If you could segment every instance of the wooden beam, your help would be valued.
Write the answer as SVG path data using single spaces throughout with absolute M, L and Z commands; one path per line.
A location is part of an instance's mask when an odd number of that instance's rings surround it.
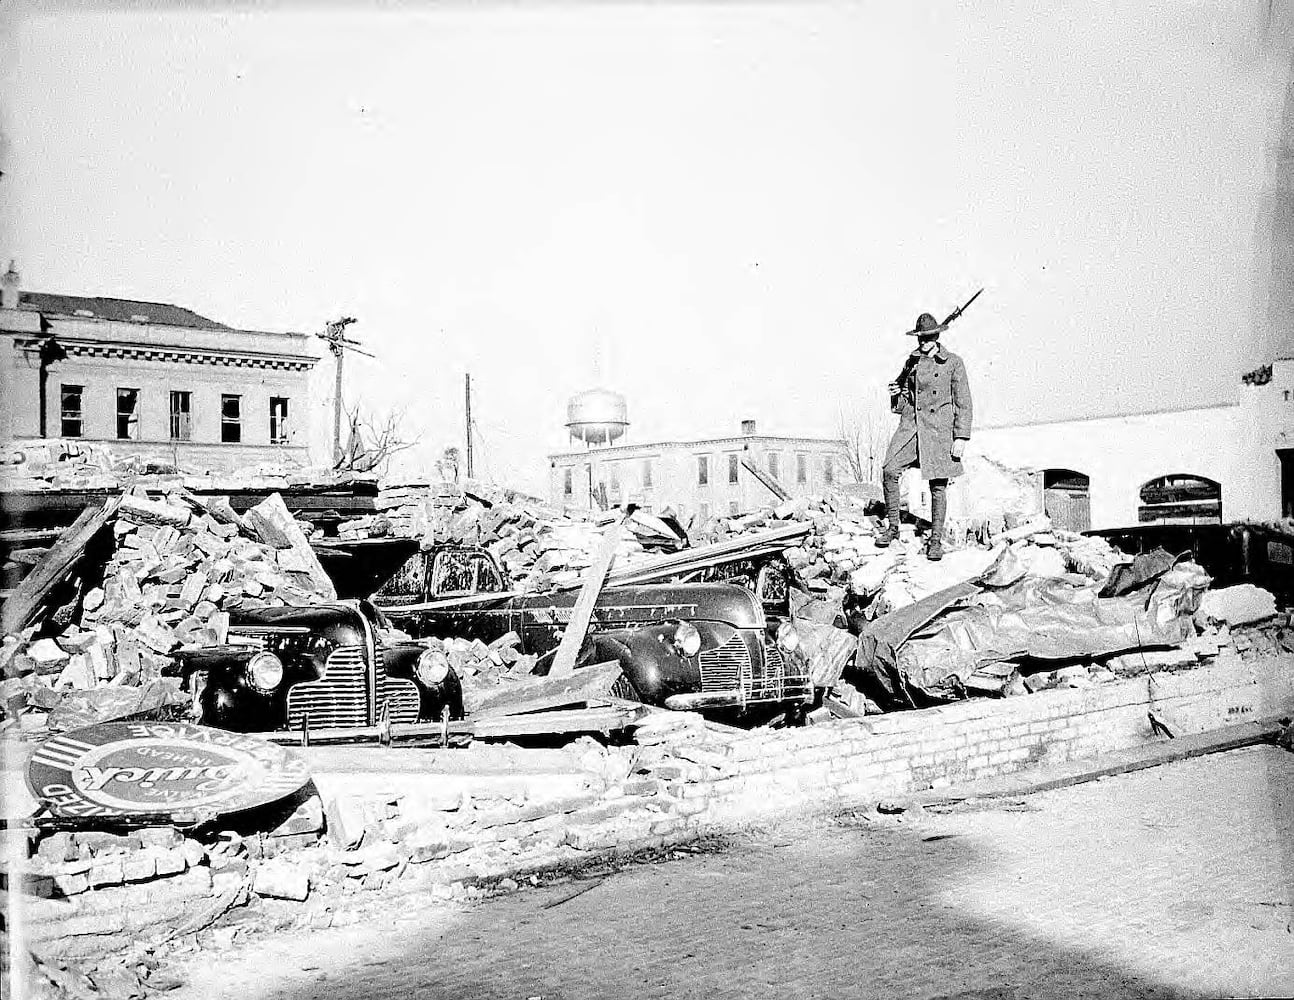
M 500 688 L 488 693 L 476 704 L 471 713 L 472 720 L 532 712 L 584 703 L 607 695 L 621 674 L 620 663 L 612 661 L 578 669 L 569 676 L 528 677 L 517 681 L 505 681 Z
M 551 667 L 548 674 L 550 678 L 568 677 L 574 670 L 576 659 L 583 644 L 596 602 L 616 553 L 619 537 L 620 518 L 605 530 L 595 562 L 585 576 L 584 582 Z
M 1074 760 L 1036 770 L 1029 770 L 982 780 L 963 788 L 948 788 L 913 797 L 924 805 L 952 805 L 965 800 L 1016 797 L 1075 785 L 1193 758 L 1276 741 L 1284 727 L 1282 719 L 1272 718 L 1217 729 L 1115 751 L 1095 757 Z
M 558 711 L 545 711 L 476 720 L 460 720 L 449 723 L 447 730 L 450 737 L 502 738 L 514 736 L 590 732 L 609 732 L 625 728 L 646 711 L 642 706 L 592 705 L 586 708 Z M 377 744 L 382 734 L 379 726 L 310 729 L 310 745 L 349 744 Z M 390 740 L 394 745 L 438 744 L 446 729 L 439 723 L 391 725 Z M 279 745 L 300 746 L 300 732 L 285 730 L 252 734 Z
M 119 500 L 111 500 L 101 508 L 87 508 L 50 549 L 45 556 L 18 585 L 4 603 L 2 619 L 4 633 L 16 632 L 31 623 L 51 591 L 68 577 L 76 567 L 88 544 L 116 513 Z
M 790 499 L 790 494 L 772 475 L 764 472 L 747 458 L 743 457 L 742 464 L 754 477 L 780 500 L 785 501 Z
M 761 532 L 742 534 L 721 542 L 685 549 L 679 552 L 649 559 L 610 573 L 606 585 L 614 587 L 661 581 L 681 574 L 738 560 L 756 558 L 781 551 L 796 544 L 811 532 L 811 524 L 797 523 Z

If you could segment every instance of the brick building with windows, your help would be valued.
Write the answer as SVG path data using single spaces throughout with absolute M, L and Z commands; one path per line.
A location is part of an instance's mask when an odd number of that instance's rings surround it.
M 224 471 L 263 463 L 308 464 L 310 372 L 319 359 L 308 352 L 308 334 L 237 330 L 174 305 L 119 299 L 60 295 L 23 291 L 11 263 L 0 288 L 0 438 L 17 443 L 48 438 L 92 441 L 115 452 L 172 462 L 196 471 Z
M 757 435 L 754 420 L 745 420 L 740 435 L 688 441 L 617 445 L 550 454 L 550 499 L 567 507 L 582 509 L 615 506 L 629 501 L 658 512 L 667 506 L 684 515 L 716 516 L 752 510 L 774 501 L 774 494 L 746 466 L 746 462 L 777 482 L 792 496 L 820 493 L 829 486 L 854 482 L 842 440 L 838 439 Z

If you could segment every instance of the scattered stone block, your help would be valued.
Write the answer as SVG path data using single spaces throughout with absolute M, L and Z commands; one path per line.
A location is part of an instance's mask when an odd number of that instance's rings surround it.
M 257 868 L 254 876 L 253 889 L 260 896 L 287 900 L 304 901 L 310 894 L 309 875 L 305 866 L 283 859 L 276 859 L 262 864 Z

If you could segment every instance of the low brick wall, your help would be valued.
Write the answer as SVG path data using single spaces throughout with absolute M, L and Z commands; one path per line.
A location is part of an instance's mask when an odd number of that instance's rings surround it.
M 255 835 L 201 845 L 157 831 L 140 844 L 90 839 L 78 844 L 49 840 L 37 846 L 37 865 L 54 878 L 54 898 L 30 899 L 24 908 L 27 930 L 45 955 L 92 961 L 146 941 L 209 934 L 201 917 L 250 902 L 266 912 L 271 926 L 323 927 L 354 920 L 367 893 L 460 896 L 474 883 L 524 874 L 605 853 L 662 847 L 786 812 L 858 804 L 1155 742 L 1147 716 L 1151 710 L 1182 735 L 1294 711 L 1294 656 L 1283 654 L 1244 659 L 1221 655 L 1212 665 L 1178 673 L 1159 673 L 1083 688 L 1057 689 L 1004 700 L 983 700 L 789 730 L 750 733 L 694 722 L 645 746 L 606 749 L 586 739 L 572 753 L 572 774 L 535 775 L 528 783 L 513 776 L 468 789 L 461 778 L 438 783 L 410 757 L 404 775 L 376 769 L 366 778 L 361 749 L 349 774 L 317 777 L 323 797 L 304 804 L 270 837 Z M 330 830 L 316 842 L 325 813 Z
M 703 825 L 722 826 L 803 805 L 855 802 L 927 790 L 1157 742 L 1148 718 L 1152 710 L 1178 734 L 1195 733 L 1294 711 L 1294 656 L 1285 654 L 1248 660 L 1222 656 L 1212 665 L 1176 673 L 1157 673 L 1083 688 L 1055 689 L 1010 699 L 962 702 L 925 710 L 833 722 L 824 726 L 739 737 L 731 741 L 722 755 L 727 773 L 713 775 L 690 795 L 707 801 L 699 816 Z

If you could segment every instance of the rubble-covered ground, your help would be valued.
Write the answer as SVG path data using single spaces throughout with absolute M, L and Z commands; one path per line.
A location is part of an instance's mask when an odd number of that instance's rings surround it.
M 94 554 L 36 623 L 6 636 L 0 650 L 0 697 L 5 727 L 38 733 L 146 711 L 185 710 L 177 679 L 162 676 L 176 646 L 222 643 L 231 610 L 326 600 L 336 595 L 307 542 L 392 537 L 417 538 L 424 545 L 476 545 L 491 551 L 517 589 L 539 591 L 578 585 L 607 529 L 619 532 L 615 570 L 627 569 L 682 546 L 735 540 L 790 526 L 807 526 L 808 534 L 782 554 L 798 584 L 790 599 L 819 685 L 852 711 L 869 712 L 976 694 L 1015 695 L 1056 685 L 1080 686 L 1150 669 L 1183 669 L 1232 648 L 1241 653 L 1286 647 L 1288 621 L 1256 587 L 1207 592 L 1208 577 L 1190 564 L 1171 566 L 1122 595 L 1102 592 L 1114 569 L 1132 562 L 1103 540 L 1051 529 L 1046 518 L 1031 511 L 1019 476 L 992 465 L 968 478 L 966 516 L 950 521 L 947 557 L 932 564 L 909 524 L 898 543 L 885 549 L 874 544 L 880 523 L 856 488 L 776 503 L 736 516 L 676 520 L 671 513 L 579 513 L 488 483 L 399 482 L 385 485 L 373 500 L 373 513 L 340 520 L 330 527 L 292 518 L 276 496 L 240 516 L 220 497 L 196 496 L 192 489 L 338 484 L 347 477 L 329 472 L 264 468 L 222 477 L 187 476 L 114 461 L 89 446 L 56 457 L 52 444 L 6 466 L 5 488 L 125 488 L 113 507 L 109 547 Z M 855 634 L 882 618 L 993 570 L 995 582 L 941 610 L 901 645 L 887 677 L 854 657 Z M 443 643 L 471 701 L 503 679 L 527 676 L 535 664 L 506 637 L 493 644 L 451 639 Z M 1007 497 L 997 509 L 988 500 L 994 490 Z

